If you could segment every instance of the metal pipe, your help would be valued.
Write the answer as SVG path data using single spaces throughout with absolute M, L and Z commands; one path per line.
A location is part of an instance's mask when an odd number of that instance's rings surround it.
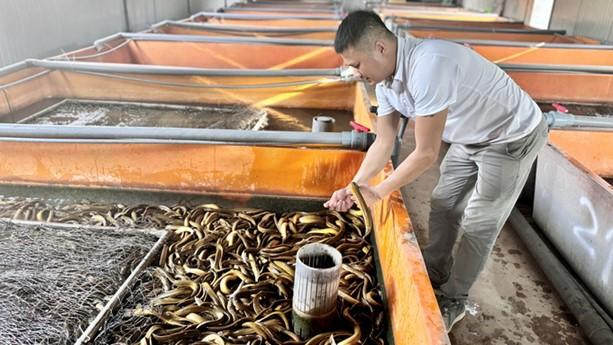
M 456 42 L 462 44 L 469 44 L 491 46 L 525 47 L 528 48 L 552 48 L 575 49 L 602 50 L 613 50 L 613 45 L 599 45 L 583 44 L 561 43 L 532 42 L 511 41 L 495 40 L 464 39 L 450 39 L 450 41 Z
M 99 51 L 104 48 L 106 44 L 112 41 L 117 40 L 123 39 L 122 33 L 114 33 L 114 34 L 104 37 L 95 41 L 94 42 L 94 47 Z
M 0 68 L 0 76 L 1 76 L 13 73 L 26 68 L 28 67 L 28 64 L 26 60 L 25 60 Z
M 293 39 L 277 38 L 233 37 L 211 36 L 187 35 L 163 34 L 142 33 L 120 33 L 111 37 L 95 41 L 94 44 L 97 50 L 101 50 L 109 42 L 119 38 L 127 40 L 142 41 L 187 42 L 216 43 L 261 44 L 283 45 L 296 46 L 333 46 L 333 41 L 329 40 Z
M 274 27 L 250 25 L 234 25 L 214 24 L 206 23 L 184 22 L 167 20 L 151 26 L 152 29 L 158 29 L 166 25 L 169 25 L 193 29 L 204 29 L 214 31 L 234 31 L 255 32 L 278 33 L 309 33 L 332 32 L 336 32 L 337 28 L 333 27 Z
M 319 6 L 323 5 L 334 6 L 341 4 L 342 0 L 324 1 L 296 1 L 292 0 L 284 1 L 275 1 L 277 0 L 269 1 L 262 1 L 259 0 L 255 1 L 248 1 L 254 3 L 257 5 L 261 4 L 264 5 L 269 5 L 290 4 L 293 6 Z
M 140 78 L 118 74 L 108 73 L 89 72 L 79 71 L 73 71 L 73 73 L 87 74 L 92 76 L 119 80 L 169 87 L 201 89 L 216 89 L 239 90 L 248 90 L 295 87 L 298 86 L 302 87 L 320 85 L 329 83 L 348 82 L 352 82 L 355 80 L 342 77 L 340 78 L 324 77 L 316 79 L 290 81 L 286 82 L 281 81 L 269 83 L 245 84 L 236 83 L 236 84 L 221 83 L 217 84 L 201 83 L 170 82 L 154 79 Z
M 550 128 L 563 128 L 563 129 L 575 127 L 591 128 L 604 130 L 613 131 L 613 117 L 608 117 L 612 115 L 606 117 L 588 116 L 579 116 L 557 111 L 551 111 L 544 114 Z
M 219 12 L 200 12 L 190 17 L 191 21 L 199 17 L 208 17 L 226 19 L 233 19 L 256 20 L 281 20 L 292 19 L 315 20 L 342 20 L 339 16 L 308 15 L 300 15 L 284 16 L 268 15 L 246 14 L 218 13 Z
M 84 55 L 80 55 L 85 49 L 80 50 L 75 52 L 65 53 L 64 54 L 47 58 L 47 60 L 60 60 L 60 61 L 64 60 L 71 61 L 91 59 L 107 55 L 120 49 L 129 44 L 131 40 L 124 40 L 122 43 L 118 44 L 107 49 L 103 50 L 104 47 L 96 47 L 97 53 Z
M 448 31 L 471 32 L 480 32 L 503 33 L 530 34 L 534 34 L 565 35 L 567 30 L 552 30 L 530 29 L 499 28 L 470 27 L 469 27 L 426 25 L 398 24 L 398 28 L 408 30 L 414 29 L 417 30 L 428 30 L 439 31 L 443 30 Z
M 128 5 L 127 2 L 129 0 L 123 0 L 122 3 L 123 6 L 124 22 L 126 26 L 126 31 L 131 31 L 131 27 L 130 22 Z
M 316 7 L 310 8 L 288 7 L 231 7 L 225 7 L 218 10 L 219 12 L 224 13 L 229 13 L 225 11 L 246 12 L 244 11 L 259 12 L 274 12 L 278 13 L 287 12 L 291 13 L 302 12 L 306 13 L 313 12 L 326 12 L 332 15 L 337 15 L 339 10 L 338 8 L 329 8 L 322 7 L 320 8 Z
M 120 140 L 124 142 L 131 140 L 142 143 L 209 143 L 213 142 L 228 143 L 242 143 L 261 144 L 285 146 L 290 145 L 316 145 L 341 147 L 359 150 L 366 150 L 371 145 L 375 134 L 352 132 L 328 132 L 322 133 L 287 131 L 259 131 L 212 129 L 179 128 L 167 127 L 121 127 L 99 126 L 72 126 L 50 125 L 4 124 L 0 124 L 0 137 L 7 138 L 4 140 L 29 141 L 57 139 L 62 140 Z
M 234 3 L 230 6 L 224 9 L 259 9 L 261 10 L 282 8 L 285 9 L 301 9 L 306 7 L 308 9 L 314 9 L 333 10 L 338 8 L 337 4 L 331 3 L 323 4 L 319 5 L 315 4 L 306 4 L 302 1 L 280 2 L 277 3 L 273 6 L 263 6 L 261 1 L 254 2 L 254 1 L 241 2 Z
M 586 73 L 609 74 L 613 74 L 613 66 L 595 65 L 568 65 L 546 64 L 513 64 L 499 63 L 498 66 L 506 71 L 523 71 L 546 72 L 569 72 Z
M 156 74 L 157 75 L 188 75 L 211 76 L 257 76 L 268 77 L 291 76 L 315 77 L 320 76 L 341 76 L 341 68 L 331 69 L 298 69 L 276 70 L 233 69 L 214 69 L 149 65 L 143 65 L 112 63 L 82 62 L 41 60 L 35 59 L 26 59 L 27 65 L 50 69 L 87 72 L 112 73 Z
M 248 0 L 248 1 L 241 3 L 237 2 L 237 3 L 232 4 L 233 6 L 242 5 L 248 6 L 257 5 L 255 6 L 263 5 L 263 7 L 284 5 L 287 6 L 294 6 L 299 8 L 308 7 L 312 7 L 314 6 L 318 8 L 321 6 L 335 7 L 341 4 L 342 2 L 341 0 L 337 1 L 320 1 L 322 2 L 309 1 L 259 1 L 261 0 L 255 1 Z
M 608 345 L 613 344 L 613 330 L 606 322 L 604 318 L 597 312 L 590 302 L 588 296 L 588 292 L 584 290 L 582 286 L 575 281 L 571 274 L 555 255 L 541 237 L 518 210 L 514 209 L 509 218 L 509 222 L 530 252 L 569 309 L 575 317 L 592 344 L 597 345 Z
M 398 133 L 395 139 L 395 141 L 391 156 L 392 163 L 395 169 L 399 164 L 400 152 L 403 140 L 403 137 L 406 131 L 407 126 L 410 118 L 402 116 L 400 120 Z
M 489 13 L 471 12 L 469 17 L 480 18 L 494 18 L 498 19 L 500 17 L 494 13 Z M 418 10 L 412 9 L 408 9 L 411 13 L 411 15 L 418 14 L 439 14 L 437 9 L 432 10 L 424 9 Z M 413 19 L 422 19 L 417 17 L 398 15 L 397 13 L 390 17 L 410 20 Z M 390 9 L 394 10 L 395 9 L 388 6 L 384 6 L 381 10 Z M 509 20 L 500 22 L 507 23 L 512 23 L 518 21 Z M 447 12 L 446 10 L 446 14 L 455 14 L 460 12 L 455 11 Z M 398 10 L 406 10 L 402 8 L 398 8 Z

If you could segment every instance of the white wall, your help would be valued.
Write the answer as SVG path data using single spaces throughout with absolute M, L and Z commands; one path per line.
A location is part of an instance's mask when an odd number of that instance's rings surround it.
M 570 34 L 589 37 L 603 41 L 606 43 L 613 44 L 613 1 L 609 0 L 555 0 L 550 29 L 565 29 Z
M 533 27 L 541 29 L 549 29 L 550 20 L 554 3 L 554 0 L 534 0 L 533 3 L 530 19 L 528 20 L 527 24 Z
M 125 0 L 129 15 L 129 29 L 126 31 L 141 31 L 148 28 L 151 24 L 159 22 L 166 19 L 181 19 L 189 16 L 188 7 L 188 0 Z
M 525 22 L 527 17 L 530 13 L 532 6 L 532 0 L 517 0 L 509 1 L 507 0 L 504 4 L 502 15 L 509 18 L 520 21 Z
M 583 36 L 599 40 L 604 43 L 613 44 L 613 0 L 505 0 L 501 15 L 518 20 L 523 20 L 527 25 L 531 24 L 543 29 L 566 30 L 568 35 L 574 35 Z M 463 7 L 479 11 L 490 10 L 500 1 L 494 0 L 465 0 Z M 549 9 L 553 7 L 550 15 Z
M 0 0 L 0 67 L 4 66 L 29 58 L 43 58 L 90 45 L 97 39 L 121 31 L 140 31 L 161 20 L 186 18 L 189 14 L 189 0 Z M 195 2 L 214 3 L 210 0 Z
M 500 14 L 503 8 L 504 0 L 463 0 L 463 7 L 467 9 L 483 12 L 492 13 L 496 13 Z
M 246 1 L 236 0 L 189 0 L 192 13 L 203 11 L 213 11 L 218 9 L 224 7 L 224 2 L 228 6 L 238 2 L 244 2 Z
M 71 50 L 88 44 L 96 39 L 124 29 L 125 25 L 125 17 L 121 0 L 92 1 L 82 0 L 1 0 L 0 5 L 0 67 L 31 57 L 43 57 L 58 54 L 65 50 Z

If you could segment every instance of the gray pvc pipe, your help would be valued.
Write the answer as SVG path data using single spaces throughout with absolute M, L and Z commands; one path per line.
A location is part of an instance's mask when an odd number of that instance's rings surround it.
M 260 7 L 227 7 L 225 8 L 220 8 L 218 11 L 222 13 L 230 13 L 228 11 L 245 12 L 243 11 L 264 12 L 275 12 L 280 13 L 287 12 L 291 13 L 302 12 L 306 13 L 313 12 L 326 12 L 330 15 L 337 15 L 339 11 L 339 8 L 323 7 L 300 8 L 298 7 L 276 7 L 272 8 Z
M 266 76 L 270 77 L 279 76 L 302 76 L 306 77 L 327 76 L 341 76 L 341 68 L 333 69 L 294 69 L 280 70 L 226 69 L 213 69 L 182 67 L 163 66 L 155 65 L 144 65 L 109 63 L 83 62 L 42 60 L 34 59 L 25 60 L 29 66 L 43 67 L 49 69 L 92 72 L 107 73 L 123 73 L 146 74 L 169 75 L 189 75 L 212 76 Z
M 593 65 L 569 65 L 547 64 L 513 64 L 499 63 L 498 66 L 506 71 L 523 71 L 546 72 L 581 72 L 586 73 L 609 74 L 613 74 L 613 66 Z
M 333 132 L 334 130 L 335 123 L 336 121 L 334 117 L 333 117 L 322 115 L 318 116 L 314 116 L 312 120 L 312 124 L 311 129 L 312 132 Z
M 598 313 L 590 303 L 589 299 L 586 295 L 586 291 L 574 280 L 571 274 L 557 258 L 555 255 L 518 210 L 514 209 L 510 215 L 509 222 L 528 249 L 528 250 L 534 258 L 571 312 L 575 317 L 586 335 L 594 345 L 609 345 L 613 344 L 613 330 Z
M 556 111 L 550 111 L 545 114 L 549 127 L 554 128 L 585 127 L 601 129 L 613 130 L 613 117 L 582 116 L 573 115 Z
M 366 133 L 350 132 L 332 132 L 320 133 L 289 131 L 261 131 L 210 129 L 143 127 L 72 126 L 48 125 L 0 124 L 0 137 L 23 139 L 60 139 L 65 140 L 69 139 L 80 140 L 164 140 L 170 143 L 174 140 L 179 141 L 198 141 L 236 143 L 261 143 L 283 145 L 326 145 L 361 150 L 366 150 L 371 144 L 373 136 Z
M 613 45 L 597 45 L 583 44 L 561 43 L 528 42 L 513 41 L 493 40 L 464 39 L 451 39 L 450 41 L 464 44 L 468 44 L 494 46 L 524 47 L 531 48 L 552 48 L 575 49 L 602 50 L 613 50 Z
M 276 38 L 234 37 L 212 36 L 186 35 L 164 34 L 142 33 L 120 33 L 115 35 L 95 41 L 94 44 L 97 50 L 103 49 L 108 42 L 119 39 L 141 41 L 155 41 L 178 42 L 191 42 L 214 43 L 228 43 L 251 44 L 269 44 L 278 45 L 301 46 L 333 46 L 333 41 L 329 40 L 296 39 Z
M 110 35 L 94 41 L 94 46 L 98 51 L 105 47 L 104 46 L 104 45 L 115 40 L 125 39 L 124 38 L 124 34 L 125 33 L 121 32 L 119 33 L 115 33 Z
M 19 62 L 0 68 L 0 76 L 10 74 L 28 67 L 28 64 L 26 60 Z
M 276 20 L 295 19 L 318 20 L 341 20 L 340 16 L 305 15 L 280 16 L 272 15 L 246 14 L 221 13 L 215 12 L 200 12 L 191 16 L 190 19 L 194 19 L 198 17 L 207 17 L 227 19 L 234 19 L 257 20 Z
M 272 27 L 252 25 L 231 25 L 215 24 L 203 23 L 189 22 L 171 21 L 167 20 L 151 26 L 153 29 L 157 29 L 166 25 L 170 25 L 187 28 L 196 29 L 202 29 L 224 31 L 242 31 L 257 32 L 280 33 L 307 33 L 330 32 L 336 32 L 337 28 L 333 27 Z
M 337 1 L 294 1 L 290 0 L 286 1 L 259 1 L 261 0 L 253 1 L 249 0 L 246 4 L 248 5 L 251 1 L 252 2 L 257 5 L 272 5 L 276 6 L 281 4 L 284 5 L 288 5 L 300 7 L 317 6 L 336 6 L 341 4 L 342 2 L 341 0 Z M 235 3 L 238 5 L 244 4 L 246 3 Z
M 500 28 L 469 27 L 427 25 L 397 24 L 398 28 L 410 30 L 410 29 L 425 30 L 433 30 L 437 31 L 442 30 L 449 31 L 472 32 L 506 33 L 529 34 L 558 34 L 562 35 L 566 34 L 566 30 L 551 30 L 529 29 Z

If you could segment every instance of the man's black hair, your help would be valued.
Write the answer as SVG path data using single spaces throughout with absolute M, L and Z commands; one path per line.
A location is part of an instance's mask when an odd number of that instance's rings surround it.
M 382 20 L 377 14 L 371 11 L 358 10 L 350 13 L 340 24 L 337 30 L 334 44 L 336 53 L 340 54 L 350 47 L 354 47 L 359 43 L 363 36 L 375 29 L 382 30 L 392 36 L 393 35 L 386 27 Z

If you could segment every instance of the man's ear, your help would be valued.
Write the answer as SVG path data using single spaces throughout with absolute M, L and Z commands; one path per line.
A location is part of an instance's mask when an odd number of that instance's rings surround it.
M 387 48 L 384 41 L 380 40 L 376 40 L 375 43 L 375 51 L 380 54 L 383 56 Z

